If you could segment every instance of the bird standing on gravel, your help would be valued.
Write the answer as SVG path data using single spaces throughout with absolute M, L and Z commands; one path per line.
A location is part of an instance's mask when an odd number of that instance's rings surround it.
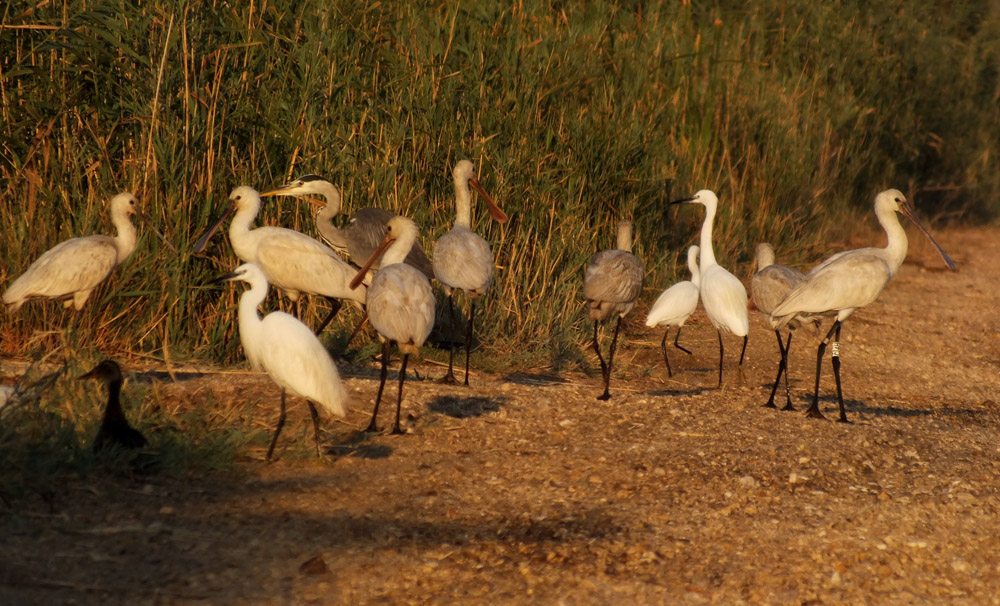
M 666 327 L 661 344 L 661 349 L 668 372 L 668 376 L 672 376 L 672 372 L 667 354 L 666 342 L 670 326 L 676 326 L 677 330 L 673 346 L 691 355 L 691 351 L 680 345 L 678 341 L 682 327 L 696 309 L 699 298 L 700 272 L 698 265 L 698 257 L 699 247 L 695 245 L 688 248 L 687 263 L 692 277 L 690 281 L 681 281 L 664 290 L 651 307 L 647 315 L 646 325 L 649 327 L 662 326 Z

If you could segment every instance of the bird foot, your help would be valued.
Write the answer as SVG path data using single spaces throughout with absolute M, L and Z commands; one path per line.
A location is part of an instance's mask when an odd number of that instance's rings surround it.
M 370 434 L 379 433 L 379 429 L 373 420 L 362 432 L 364 434 Z
M 440 379 L 439 378 L 439 383 L 444 384 L 452 385 L 457 384 L 457 380 L 452 372 L 449 373 Z
M 849 420 L 845 417 L 841 417 L 837 419 L 838 424 L 839 423 L 849 424 L 853 424 L 853 422 Z
M 406 433 L 407 432 L 403 431 L 399 425 L 394 425 L 391 430 L 390 433 L 392 435 L 402 435 Z
M 605 391 L 602 395 L 598 396 L 596 399 L 600 401 L 605 401 L 609 400 L 611 396 L 609 392 Z
M 811 418 L 826 420 L 826 418 L 820 411 L 817 407 L 810 407 L 806 412 L 806 417 Z
M 780 409 L 783 411 L 796 411 L 795 407 L 790 403 L 792 402 L 787 402 L 785 406 Z
M 774 404 L 773 400 L 769 400 L 768 402 L 761 406 L 767 408 L 775 409 L 778 407 Z

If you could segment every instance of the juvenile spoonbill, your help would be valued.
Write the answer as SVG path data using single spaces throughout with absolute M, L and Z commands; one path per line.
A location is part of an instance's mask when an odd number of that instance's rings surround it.
M 384 239 L 388 222 L 395 216 L 386 210 L 370 207 L 357 210 L 344 228 L 338 228 L 332 222 L 341 211 L 342 197 L 339 188 L 317 175 L 307 174 L 279 187 L 262 193 L 260 197 L 279 196 L 296 196 L 319 195 L 324 197 L 326 205 L 318 204 L 307 198 L 309 202 L 322 207 L 315 217 L 317 229 L 325 241 L 337 251 L 347 255 L 352 262 L 360 266 L 368 260 Z M 431 263 L 416 240 L 403 262 L 418 269 L 429 279 L 434 277 Z M 381 259 L 377 259 L 371 268 L 377 270 L 381 265 Z
M 907 253 L 908 239 L 896 213 L 903 213 L 920 229 L 936 248 L 949 268 L 955 270 L 954 263 L 913 213 L 905 197 L 899 190 L 890 189 L 877 194 L 874 205 L 875 214 L 887 237 L 887 244 L 885 248 L 871 247 L 841 252 L 830 257 L 811 270 L 802 281 L 785 295 L 770 314 L 776 328 L 780 329 L 801 314 L 836 314 L 836 318 L 830 330 L 818 346 L 815 389 L 813 401 L 807 412 L 808 417 L 824 418 L 819 408 L 818 399 L 822 360 L 826 346 L 833 338 L 832 361 L 840 413 L 839 422 L 849 422 L 846 415 L 841 386 L 839 344 L 842 323 L 856 310 L 874 302 L 899 269 Z
M 672 372 L 667 354 L 666 342 L 670 326 L 677 326 L 677 331 L 675 335 L 674 346 L 690 355 L 691 351 L 680 345 L 678 341 L 682 327 L 695 310 L 699 299 L 700 271 L 698 265 L 698 257 L 699 247 L 695 245 L 688 248 L 687 263 L 692 277 L 690 281 L 681 281 L 664 290 L 651 307 L 647 315 L 646 323 L 648 327 L 662 326 L 666 327 L 661 344 L 661 348 L 666 366 L 668 370 L 668 376 L 672 376 Z
M 416 355 L 432 330 L 435 316 L 435 300 L 429 280 L 420 270 L 403 262 L 418 236 L 418 229 L 414 221 L 398 215 L 390 220 L 383 241 L 356 275 L 352 283 L 360 283 L 377 260 L 382 258 L 382 267 L 374 273 L 368 292 L 368 311 L 370 320 L 383 342 L 380 383 L 372 416 L 366 432 L 377 432 L 377 415 L 386 379 L 391 343 L 395 342 L 403 357 L 400 370 L 396 414 L 391 433 L 396 434 L 403 433 L 400 426 L 400 411 L 407 364 L 410 354 Z
M 596 399 L 605 400 L 610 399 L 609 386 L 614 354 L 622 318 L 632 309 L 642 287 L 644 272 L 642 262 L 631 253 L 633 241 L 631 221 L 623 220 L 618 222 L 617 233 L 617 248 L 599 252 L 590 259 L 585 269 L 584 280 L 584 295 L 587 301 L 590 319 L 594 320 L 593 347 L 600 361 L 604 384 L 604 392 Z M 602 356 L 598 336 L 598 324 L 614 315 L 617 315 L 615 329 L 607 363 Z
M 460 160 L 452 170 L 456 202 L 456 217 L 454 227 L 434 244 L 432 270 L 448 296 L 450 316 L 454 324 L 453 294 L 455 290 L 463 290 L 469 303 L 469 316 L 466 338 L 466 370 L 464 384 L 469 386 L 469 361 L 472 341 L 475 301 L 484 294 L 492 282 L 494 265 L 491 249 L 488 243 L 471 229 L 471 197 L 470 186 L 475 189 L 486 203 L 492 217 L 501 224 L 507 220 L 507 216 L 494 202 L 481 186 L 476 178 L 473 164 L 468 160 Z M 449 356 L 449 369 L 442 381 L 448 383 L 456 383 L 453 370 L 454 340 L 452 340 Z
M 108 390 L 108 398 L 104 411 L 99 429 L 93 444 L 93 451 L 98 452 L 105 449 L 117 446 L 127 449 L 141 448 L 148 443 L 142 433 L 130 426 L 124 414 L 120 400 L 120 395 L 123 383 L 123 377 L 119 365 L 112 360 L 104 360 L 87 373 L 82 375 L 77 379 L 98 379 L 106 385 Z
M 711 190 L 700 190 L 691 197 L 674 201 L 670 204 L 695 203 L 705 205 L 706 215 L 700 232 L 700 264 L 701 278 L 700 293 L 704 309 L 709 319 L 718 332 L 719 348 L 719 379 L 718 388 L 722 387 L 724 350 L 722 332 L 729 332 L 744 339 L 739 362 L 741 374 L 749 330 L 748 303 L 748 296 L 745 288 L 738 278 L 717 263 L 712 243 L 712 231 L 719 198 Z
M 264 272 L 254 263 L 244 263 L 218 281 L 240 280 L 251 285 L 240 297 L 238 313 L 240 338 L 246 358 L 254 369 L 265 371 L 281 389 L 280 414 L 265 459 L 270 460 L 286 417 L 286 392 L 306 399 L 313 422 L 317 453 L 320 457 L 319 415 L 316 403 L 328 414 L 343 417 L 346 413 L 345 406 L 346 394 L 336 366 L 325 348 L 312 331 L 292 315 L 276 310 L 261 318 L 257 309 L 267 296 L 268 283 Z
M 78 311 L 82 308 L 96 287 L 111 275 L 113 270 L 133 253 L 136 245 L 136 231 L 130 219 L 131 215 L 136 215 L 148 225 L 149 221 L 139 209 L 135 198 L 129 191 L 115 195 L 109 202 L 111 220 L 117 231 L 117 236 L 95 235 L 69 239 L 48 250 L 8 287 L 1 297 L 9 313 L 14 313 L 30 298 L 67 298 L 64 307 L 72 306 Z
M 329 247 L 299 232 L 289 229 L 269 226 L 250 229 L 260 207 L 260 196 L 256 190 L 248 186 L 239 186 L 231 192 L 227 209 L 217 221 L 197 242 L 193 251 L 199 254 L 206 246 L 208 241 L 226 218 L 235 211 L 229 230 L 230 239 L 235 253 L 242 262 L 256 264 L 263 272 L 268 283 L 282 290 L 295 303 L 303 293 L 325 296 L 331 304 L 331 310 L 315 332 L 320 334 L 341 308 L 341 299 L 352 300 L 363 308 L 367 288 L 362 285 L 352 289 L 348 285 L 355 271 Z
M 794 329 L 808 324 L 818 328 L 820 321 L 819 315 L 799 315 L 788 322 L 785 326 L 789 329 L 786 341 L 783 344 L 780 330 L 775 327 L 776 323 L 769 315 L 785 295 L 805 278 L 804 273 L 789 267 L 775 264 L 775 250 L 769 243 L 761 243 L 757 245 L 756 255 L 757 271 L 751 279 L 751 294 L 754 305 L 768 320 L 776 335 L 780 354 L 778 373 L 768 401 L 764 407 L 776 408 L 774 401 L 777 389 L 783 374 L 785 379 L 786 404 L 781 410 L 794 410 L 790 397 L 787 369 L 789 348 Z

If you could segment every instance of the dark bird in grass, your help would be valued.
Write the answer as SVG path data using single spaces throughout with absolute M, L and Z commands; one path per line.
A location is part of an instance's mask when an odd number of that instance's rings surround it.
M 122 410 L 120 399 L 123 377 L 119 365 L 111 360 L 104 360 L 87 373 L 79 377 L 79 379 L 97 379 L 105 383 L 108 389 L 108 399 L 97 435 L 94 441 L 93 448 L 95 453 L 117 445 L 122 448 L 131 449 L 141 448 L 148 443 L 145 437 L 137 430 L 130 426 Z

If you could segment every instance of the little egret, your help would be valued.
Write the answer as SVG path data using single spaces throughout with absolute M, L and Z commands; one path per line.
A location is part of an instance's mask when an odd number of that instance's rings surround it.
M 787 325 L 789 329 L 787 339 L 783 344 L 780 330 L 774 327 L 776 323 L 768 316 L 785 295 L 805 278 L 803 272 L 781 265 L 776 265 L 774 248 L 768 243 L 759 243 L 756 252 L 757 271 L 751 279 L 751 293 L 754 306 L 767 317 L 770 324 L 775 331 L 781 356 L 777 376 L 768 401 L 764 407 L 776 408 L 774 401 L 777 389 L 783 374 L 785 378 L 786 404 L 781 410 L 794 410 L 790 397 L 787 368 L 789 347 L 794 329 L 807 324 L 818 326 L 820 318 L 814 315 L 800 315 L 790 321 Z
M 398 215 L 389 221 L 383 242 L 372 254 L 351 283 L 359 283 L 378 259 L 382 258 L 382 267 L 375 273 L 368 291 L 368 311 L 370 320 L 383 342 L 380 383 L 372 416 L 366 432 L 378 431 L 376 423 L 379 406 L 387 376 L 387 369 L 391 343 L 395 342 L 403 357 L 400 369 L 396 415 L 391 434 L 403 433 L 400 426 L 400 415 L 404 381 L 409 355 L 418 353 L 433 327 L 435 315 L 435 299 L 428 279 L 420 270 L 403 262 L 418 236 L 418 229 L 414 221 Z
M 593 346 L 600 362 L 604 383 L 604 392 L 596 399 L 605 400 L 610 399 L 609 386 L 614 354 L 622 318 L 632 309 L 637 298 L 641 291 L 643 279 L 643 266 L 641 261 L 631 253 L 633 241 L 631 221 L 623 220 L 618 223 L 617 234 L 617 248 L 599 252 L 590 259 L 585 269 L 584 280 L 584 295 L 587 301 L 590 319 L 594 320 Z M 614 315 L 617 315 L 615 329 L 607 363 L 602 356 L 598 336 L 598 324 Z
M 130 426 L 121 407 L 120 396 L 123 381 L 123 377 L 119 365 L 111 360 L 104 360 L 87 373 L 82 375 L 77 379 L 98 379 L 106 385 L 108 390 L 108 398 L 99 429 L 93 444 L 93 451 L 96 452 L 116 446 L 127 449 L 141 448 L 148 443 L 142 433 Z
M 1 297 L 9 313 L 14 313 L 30 298 L 67 298 L 64 307 L 72 306 L 78 311 L 82 308 L 96 287 L 109 277 L 112 271 L 132 254 L 136 245 L 136 231 L 129 217 L 134 214 L 149 225 L 149 221 L 139 209 L 135 198 L 127 191 L 113 197 L 109 203 L 112 221 L 117 231 L 116 237 L 97 235 L 69 239 L 48 250 L 8 287 Z
M 317 228 L 324 240 L 339 252 L 347 254 L 352 262 L 360 266 L 366 262 L 384 239 L 388 222 L 394 215 L 388 211 L 378 208 L 364 208 L 357 210 L 343 229 L 336 227 L 332 221 L 341 212 L 342 196 L 339 188 L 317 175 L 308 174 L 277 188 L 262 193 L 260 197 L 279 196 L 304 196 L 312 194 L 323 196 L 326 203 L 316 215 L 315 219 Z M 418 269 L 429 279 L 434 277 L 431 263 L 416 240 L 403 261 Z M 372 268 L 376 270 L 381 266 L 381 259 L 377 259 Z
M 908 245 L 907 237 L 896 213 L 903 213 L 920 229 L 936 248 L 949 268 L 954 270 L 954 263 L 913 213 L 905 197 L 899 190 L 889 189 L 878 194 L 875 199 L 874 208 L 877 219 L 887 235 L 887 244 L 885 248 L 870 247 L 837 253 L 821 263 L 808 273 L 803 280 L 786 294 L 770 314 L 776 329 L 780 329 L 802 314 L 836 314 L 836 318 L 830 330 L 818 347 L 814 398 L 806 416 L 824 418 L 819 408 L 818 399 L 822 361 L 826 346 L 833 338 L 832 361 L 840 413 L 839 422 L 848 422 L 843 399 L 840 372 L 839 340 L 842 323 L 856 310 L 873 302 L 896 273 L 906 256 Z
M 472 344 L 473 324 L 476 299 L 483 295 L 492 282 L 494 263 L 489 243 L 471 230 L 471 197 L 470 186 L 475 189 L 486 203 L 492 217 L 501 224 L 507 220 L 507 216 L 494 202 L 481 186 L 476 178 L 472 161 L 462 160 L 453 168 L 453 177 L 456 200 L 456 217 L 454 227 L 436 242 L 433 251 L 433 271 L 449 298 L 449 314 L 454 322 L 453 294 L 455 290 L 463 290 L 470 305 L 466 339 L 466 370 L 464 384 L 469 386 L 469 361 Z M 453 368 L 454 344 L 453 340 L 450 348 L 448 374 L 441 380 L 446 383 L 456 383 Z
M 198 241 L 193 250 L 198 253 L 205 249 L 208 241 L 226 218 L 235 211 L 229 232 L 231 242 L 237 257 L 245 263 L 253 263 L 262 270 L 268 283 L 282 290 L 295 303 L 302 292 L 326 297 L 332 306 L 330 313 L 317 328 L 316 334 L 320 334 L 341 308 L 341 299 L 352 300 L 363 307 L 367 288 L 362 285 L 352 289 L 348 284 L 355 271 L 329 247 L 297 231 L 278 227 L 250 228 L 260 208 L 260 197 L 257 191 L 247 186 L 239 186 L 231 192 L 227 209 L 217 221 Z
M 688 248 L 687 263 L 692 277 L 690 281 L 682 281 L 673 285 L 662 292 L 648 312 L 646 323 L 648 327 L 662 326 L 666 327 L 661 345 L 661 349 L 668 372 L 668 376 L 672 376 L 672 372 L 667 354 L 666 342 L 671 325 L 677 327 L 674 343 L 675 347 L 689 354 L 692 352 L 678 344 L 681 329 L 687 320 L 695 311 L 699 298 L 700 271 L 698 265 L 698 257 L 699 247 L 695 245 Z
M 219 281 L 241 280 L 250 284 L 250 288 L 240 296 L 238 313 L 240 339 L 247 359 L 255 370 L 264 370 L 281 389 L 280 414 L 265 460 L 270 460 L 286 417 L 286 392 L 306 399 L 313 422 L 317 453 L 320 457 L 319 414 L 314 403 L 318 404 L 326 413 L 342 417 L 346 414 L 345 407 L 346 393 L 335 364 L 325 348 L 312 331 L 292 315 L 278 311 L 269 313 L 262 319 L 258 314 L 258 308 L 267 296 L 268 283 L 264 273 L 256 264 L 244 263 L 231 273 L 221 277 Z
M 709 319 L 718 332 L 720 354 L 719 361 L 719 379 L 718 388 L 722 386 L 724 351 L 722 333 L 725 331 L 744 338 L 739 363 L 739 368 L 741 372 L 749 332 L 748 301 L 746 290 L 740 280 L 717 263 L 712 243 L 712 231 L 719 198 L 711 190 L 700 190 L 692 197 L 674 201 L 670 204 L 695 203 L 705 205 L 706 215 L 701 229 L 700 240 L 700 264 L 701 278 L 700 293 L 704 309 Z

